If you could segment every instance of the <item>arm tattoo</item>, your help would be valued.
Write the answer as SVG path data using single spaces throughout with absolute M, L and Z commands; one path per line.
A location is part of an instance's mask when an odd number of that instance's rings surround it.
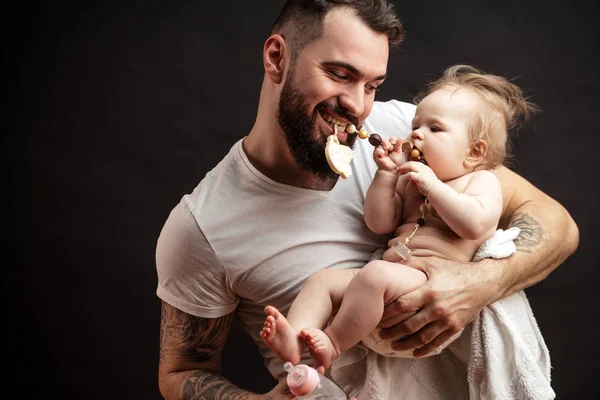
M 186 378 L 183 394 L 184 400 L 204 400 L 208 399 L 223 400 L 243 400 L 248 399 L 248 393 L 236 387 L 226 379 L 212 374 L 205 371 L 196 371 Z
M 518 236 L 514 241 L 517 249 L 519 251 L 531 253 L 546 240 L 542 224 L 533 216 L 525 212 L 517 212 L 510 218 L 509 227 L 517 227 L 521 230 Z
M 163 363 L 170 356 L 191 363 L 203 363 L 208 362 L 219 356 L 218 354 L 224 343 L 233 318 L 233 313 L 214 319 L 201 318 L 183 312 L 162 302 L 161 311 L 160 352 L 160 362 Z M 208 399 L 223 400 L 243 400 L 248 398 L 249 393 L 238 388 L 226 379 L 209 371 L 199 369 L 188 373 L 182 382 L 183 388 L 183 400 L 204 400 Z
M 162 301 L 160 344 L 160 362 L 164 361 L 168 352 L 173 352 L 186 361 L 197 363 L 207 362 L 212 359 L 225 340 L 224 333 L 228 330 L 233 318 L 233 313 L 214 319 L 207 319 L 190 315 L 179 310 L 173 307 L 169 307 Z

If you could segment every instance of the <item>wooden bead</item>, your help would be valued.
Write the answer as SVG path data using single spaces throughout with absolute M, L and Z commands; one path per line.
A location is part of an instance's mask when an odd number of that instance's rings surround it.
M 407 141 L 402 144 L 402 151 L 405 153 L 409 154 L 411 151 L 413 147 L 413 143 L 409 141 Z
M 423 216 L 424 215 L 428 214 L 431 212 L 432 208 L 431 204 L 427 202 L 426 204 L 421 204 L 419 210 Z
M 356 126 L 353 124 L 348 124 L 345 129 L 347 133 L 352 134 L 354 134 L 356 131 Z M 360 131 L 359 134 L 360 136 Z
M 418 161 L 420 158 L 420 151 L 417 149 L 415 148 L 411 150 L 410 156 L 411 160 L 416 161 Z
M 364 129 L 362 129 L 358 131 L 358 135 L 360 139 L 365 139 L 370 136 L 369 135 L 368 132 Z
M 374 134 L 369 135 L 368 139 L 369 143 L 375 147 L 380 146 L 382 143 L 382 139 L 379 134 L 374 133 Z

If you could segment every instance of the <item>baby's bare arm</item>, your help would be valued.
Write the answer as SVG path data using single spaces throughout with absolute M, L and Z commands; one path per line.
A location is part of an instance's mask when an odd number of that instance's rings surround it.
M 477 239 L 495 229 L 501 216 L 503 203 L 502 189 L 498 180 L 494 174 L 488 171 L 482 170 L 469 174 L 470 178 L 463 192 L 459 193 L 449 186 L 438 180 L 431 188 L 428 195 L 429 201 L 446 224 L 457 234 L 466 239 Z
M 365 222 L 371 231 L 378 234 L 386 234 L 394 231 L 401 221 L 402 215 L 403 200 L 397 190 L 399 177 L 402 178 L 398 172 L 390 171 L 378 170 L 373 181 L 368 190 L 364 206 Z
M 370 230 L 378 234 L 386 234 L 394 231 L 401 221 L 402 215 L 402 198 L 397 189 L 399 187 L 399 181 L 402 177 L 397 170 L 398 166 L 402 164 L 403 159 L 401 147 L 403 142 L 402 139 L 391 138 L 389 142 L 386 140 L 379 146 L 374 149 L 373 158 L 378 167 L 378 170 L 368 190 L 364 207 L 365 221 Z

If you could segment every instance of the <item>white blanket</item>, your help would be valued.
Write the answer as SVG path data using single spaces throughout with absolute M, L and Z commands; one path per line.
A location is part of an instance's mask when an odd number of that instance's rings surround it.
M 462 335 L 437 356 L 419 359 L 384 357 L 360 345 L 343 354 L 331 367 L 330 374 L 350 395 L 362 400 L 388 400 L 471 399 L 476 400 L 501 399 L 538 400 L 555 399 L 555 394 L 550 384 L 550 356 L 525 294 L 521 291 L 484 308 L 478 317 L 466 327 Z M 488 257 L 499 258 L 505 257 L 515 252 L 513 240 L 519 233 L 517 227 L 505 231 L 499 230 L 494 237 L 481 246 L 474 260 Z

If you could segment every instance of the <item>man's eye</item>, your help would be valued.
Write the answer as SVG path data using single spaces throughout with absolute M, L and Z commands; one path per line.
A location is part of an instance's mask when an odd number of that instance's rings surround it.
M 378 86 L 368 85 L 364 88 L 366 88 L 366 92 L 370 94 L 372 93 L 380 90 Z
M 331 70 L 331 74 L 337 78 L 338 79 L 344 81 L 349 79 L 348 76 L 332 71 Z

